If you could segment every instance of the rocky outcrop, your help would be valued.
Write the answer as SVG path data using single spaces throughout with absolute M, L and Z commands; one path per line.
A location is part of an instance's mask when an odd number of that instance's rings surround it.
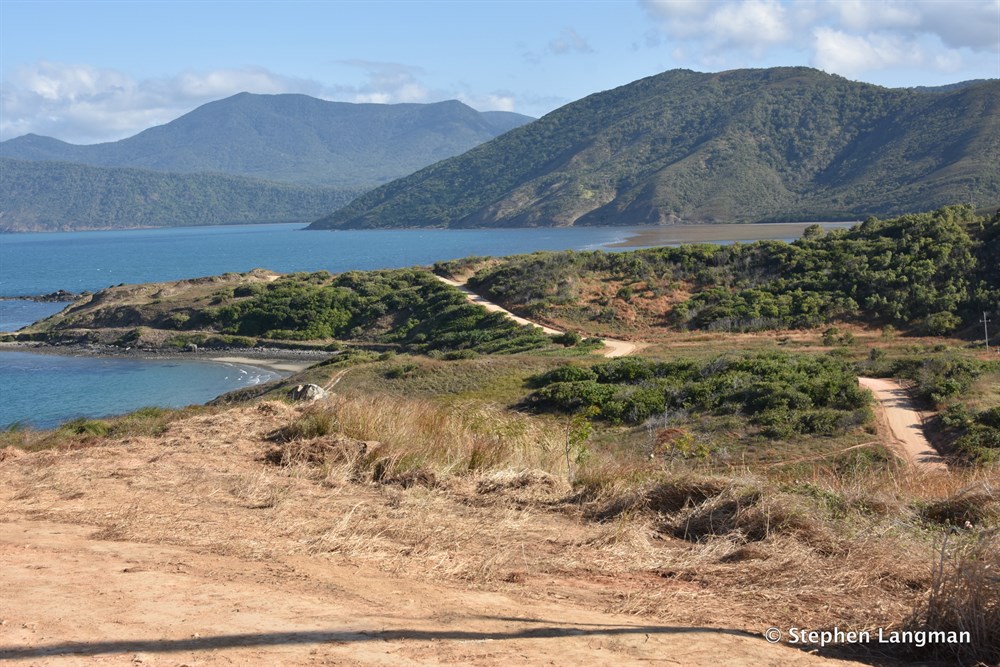
M 327 397 L 328 393 L 320 386 L 313 384 L 301 384 L 294 387 L 289 393 L 291 399 L 297 401 L 316 401 Z

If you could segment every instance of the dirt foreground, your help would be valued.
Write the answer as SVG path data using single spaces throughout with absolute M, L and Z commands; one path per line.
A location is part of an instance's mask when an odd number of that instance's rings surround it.
M 276 562 L 256 562 L 159 545 L 93 540 L 87 527 L 49 522 L 1 523 L 0 554 L 4 564 L 0 580 L 5 595 L 0 658 L 42 665 L 98 664 L 201 665 L 232 664 L 309 665 L 498 664 L 677 664 L 682 665 L 817 664 L 819 659 L 733 631 L 659 625 L 631 617 L 597 613 L 555 600 L 524 602 L 508 595 L 430 585 L 409 578 L 293 557 Z
M 627 541 L 608 540 L 607 529 L 558 514 L 522 509 L 514 499 L 498 500 L 463 489 L 390 488 L 352 483 L 332 470 L 319 479 L 309 470 L 279 468 L 263 462 L 264 435 L 298 410 L 280 403 L 196 416 L 171 424 L 167 433 L 69 450 L 28 453 L 0 449 L 0 661 L 34 665 L 142 664 L 153 665 L 647 665 L 817 665 L 828 661 L 745 631 L 747 618 L 764 611 L 621 565 L 648 560 L 649 555 Z M 633 594 L 654 591 L 677 616 L 629 611 Z

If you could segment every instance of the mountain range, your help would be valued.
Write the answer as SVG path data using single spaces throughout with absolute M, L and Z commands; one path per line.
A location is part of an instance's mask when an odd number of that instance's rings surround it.
M 1000 205 L 1000 81 L 990 80 L 928 90 L 892 89 L 856 82 L 808 68 L 794 67 L 710 73 L 673 70 L 581 99 L 454 158 L 447 159 L 371 191 L 310 226 L 314 229 L 397 227 L 490 227 L 657 224 L 687 222 L 861 219 L 871 214 L 888 215 L 973 201 L 979 208 Z
M 213 172 L 270 180 L 327 187 L 370 187 L 409 174 L 432 163 L 456 155 L 534 119 L 510 112 L 479 112 L 456 100 L 427 104 L 357 104 L 326 101 L 299 94 L 265 95 L 243 93 L 201 106 L 172 121 L 119 141 L 90 145 L 74 145 L 52 138 L 29 134 L 0 143 L 0 156 L 24 160 L 69 162 L 108 167 L 128 167 L 180 173 Z
M 26 135 L 0 143 L 0 231 L 37 231 L 289 221 L 308 222 L 347 203 L 361 192 L 466 150 L 529 121 L 529 117 L 507 112 L 479 112 L 460 102 L 386 105 L 330 102 L 301 95 L 258 95 L 243 93 L 202 106 L 170 122 L 119 141 L 92 145 L 74 145 L 48 137 Z

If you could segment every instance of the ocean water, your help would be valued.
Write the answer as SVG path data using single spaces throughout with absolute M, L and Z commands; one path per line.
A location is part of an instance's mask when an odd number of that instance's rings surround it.
M 73 292 L 94 291 L 116 284 L 171 280 L 264 268 L 282 272 L 326 270 L 333 272 L 426 265 L 438 261 L 474 255 L 498 256 L 546 250 L 609 248 L 649 228 L 598 228 L 441 230 L 304 231 L 302 224 L 274 224 L 93 232 L 0 234 L 0 297 L 47 294 L 61 289 Z M 0 428 L 17 421 L 46 427 L 74 417 L 116 414 L 148 405 L 178 406 L 204 401 L 230 390 L 277 376 L 272 370 L 201 362 L 73 357 L 0 350 Z M 13 331 L 61 310 L 66 304 L 0 299 L 0 331 Z M 752 237 L 747 225 L 748 236 L 713 240 L 723 244 Z
M 14 331 L 59 312 L 69 304 L 62 302 L 37 302 L 26 300 L 0 300 L 0 332 Z
M 606 247 L 631 235 L 637 230 L 624 228 L 575 228 L 543 229 L 306 231 L 300 224 L 270 224 L 94 232 L 0 234 L 0 296 L 39 295 L 62 289 L 73 292 L 93 291 L 121 283 L 157 282 L 263 268 L 281 272 L 328 270 L 332 272 L 414 266 L 472 255 L 506 255 L 539 251 Z
M 0 402 L 0 428 L 17 422 L 40 428 L 53 427 L 66 420 L 81 416 L 97 417 L 121 414 L 146 406 L 177 407 L 204 402 L 233 389 L 279 378 L 279 373 L 249 365 L 181 360 L 152 360 L 125 358 L 106 358 L 45 354 L 5 350 L 0 355 L 2 398 Z
M 262 268 L 283 272 L 325 270 L 336 272 L 357 269 L 396 268 L 473 255 L 502 255 L 545 250 L 600 248 L 628 237 L 628 229 L 430 230 L 305 232 L 302 225 L 274 224 L 121 231 L 0 235 L 0 296 L 41 295 L 64 289 L 72 292 L 95 291 L 115 284 L 170 280 Z M 148 405 L 177 406 L 203 402 L 236 388 L 279 377 L 279 373 L 250 366 L 174 360 L 114 359 L 56 355 L 0 350 L 0 428 L 18 422 L 45 428 L 76 417 L 119 414 Z M 0 331 L 13 331 L 57 312 L 68 304 L 0 299 Z

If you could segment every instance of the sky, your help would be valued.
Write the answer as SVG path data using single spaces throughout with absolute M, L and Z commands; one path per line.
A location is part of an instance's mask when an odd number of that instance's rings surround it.
M 932 86 L 972 79 L 1000 78 L 1000 0 L 597 0 L 568 2 L 539 0 L 365 1 L 126 1 L 0 0 L 0 140 L 34 132 L 78 144 L 113 141 L 171 120 L 207 102 L 239 93 L 301 93 L 335 101 L 395 103 L 458 99 L 479 110 L 508 110 L 538 117 L 571 101 L 677 67 L 707 72 L 747 67 L 806 65 L 855 80 L 891 87 Z

